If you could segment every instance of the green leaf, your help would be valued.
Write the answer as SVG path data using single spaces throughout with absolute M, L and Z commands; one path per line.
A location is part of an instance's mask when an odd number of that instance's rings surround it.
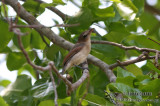
M 108 79 L 104 73 L 104 72 L 100 70 L 101 69 L 94 67 L 96 66 L 89 66 L 89 69 L 93 71 L 90 71 L 90 86 L 92 89 L 93 90 L 92 93 L 101 97 L 104 97 L 105 96 L 104 93 L 105 86 L 109 83 L 110 83 Z M 86 85 L 85 88 L 86 90 Z
M 131 87 L 134 87 L 134 81 L 135 77 L 129 76 L 126 77 L 122 78 L 124 77 L 119 77 L 116 79 L 116 83 L 122 83 Z
M 160 70 L 156 68 L 154 64 L 150 61 L 149 62 L 148 60 L 146 65 L 148 69 L 149 67 L 150 71 L 157 71 L 155 72 L 160 73 Z
M 136 76 L 136 79 L 140 82 L 144 80 L 148 79 L 152 80 L 150 79 L 152 78 L 147 75 L 140 75 Z
M 46 101 L 41 101 L 39 105 L 37 106 L 54 106 L 55 105 L 53 100 L 44 100 Z
M 54 106 L 54 101 L 52 100 L 44 100 L 46 101 L 41 101 L 39 105 L 37 106 Z M 70 103 L 70 97 L 66 97 L 65 99 L 58 99 L 58 104 L 61 105 L 65 105 L 63 104 L 69 105 Z
M 103 74 L 105 73 L 98 69 L 95 69 L 95 67 L 89 68 L 89 69 L 94 71 L 92 72 L 90 72 L 91 77 L 90 82 L 93 87 L 94 85 L 94 88 L 98 90 L 94 91 L 99 93 L 96 94 L 100 94 L 100 91 L 103 95 L 104 94 L 103 90 L 102 90 L 105 86 L 108 82 L 109 84 L 109 80 L 107 79 L 105 74 Z
M 131 0 L 121 0 L 120 4 L 119 2 L 115 2 L 117 9 L 119 13 L 124 19 L 129 20 L 131 21 L 135 19 L 136 14 L 138 11 L 138 10 L 134 4 L 133 4 Z
M 0 8 L 0 12 L 4 14 L 5 14 L 6 11 L 8 13 L 8 6 L 7 5 L 2 5 L 1 3 Z M 4 11 L 4 7 L 2 6 L 5 6 L 5 10 Z M 8 15 L 9 14 L 7 14 L 7 15 Z
M 49 7 L 52 6 L 56 6 L 56 4 L 52 3 L 42 3 L 39 5 L 43 8 Z
M 84 0 L 82 4 L 82 7 L 86 7 L 92 9 L 97 9 L 100 3 L 99 0 Z
M 127 71 L 119 67 L 117 67 L 117 77 L 127 77 L 128 76 L 135 77 L 133 74 L 133 73 Z
M 83 96 L 86 92 L 87 83 L 88 81 L 87 80 L 85 81 L 77 88 L 76 93 L 76 97 L 80 98 L 83 97 Z
M 84 106 L 88 106 L 88 101 L 84 100 L 82 100 L 81 105 Z
M 61 0 L 52 0 L 54 4 L 58 4 L 65 5 L 65 3 Z
M 138 89 L 137 88 L 133 88 L 125 84 L 121 83 L 111 83 L 107 85 L 107 90 L 108 88 L 111 92 L 116 93 L 116 92 L 125 94 L 127 94 L 125 96 L 132 98 L 140 99 L 143 98 L 139 95 L 135 95 L 129 96 L 131 95 L 127 95 L 129 93 L 133 93 L 134 92 L 138 93 L 142 92 Z
M 12 51 L 7 45 L 4 49 L 0 50 L 0 53 L 8 53 L 12 52 Z
M 151 81 L 151 79 L 144 79 L 143 81 L 139 82 L 135 82 L 135 85 L 138 85 L 139 87 L 140 88 L 147 84 L 149 84 L 147 83 Z
M 58 104 L 68 104 L 69 106 L 71 97 L 67 97 L 63 99 L 58 99 Z
M 84 0 L 83 5 L 81 9 L 74 17 L 70 17 L 68 21 L 68 24 L 81 24 L 78 26 L 66 28 L 72 33 L 78 34 L 89 28 L 91 24 L 98 21 L 107 20 L 108 17 L 114 17 L 115 13 L 114 14 L 113 7 L 111 6 L 103 9 L 99 9 L 98 6 L 100 4 L 96 3 L 100 1 L 98 0 Z
M 23 54 L 18 52 L 12 52 L 11 54 L 10 52 L 7 58 L 7 62 L 6 65 L 7 63 L 7 68 L 11 71 L 16 70 L 22 67 L 23 65 L 26 61 L 26 60 Z
M 147 40 L 147 36 L 141 35 L 129 35 L 131 36 L 127 36 L 123 41 L 123 45 L 124 44 L 128 46 L 131 46 L 129 45 L 133 46 L 137 46 L 143 48 L 148 48 L 160 50 L 160 46 L 156 44 L 152 41 L 148 39 Z
M 52 95 L 54 91 L 53 90 L 53 86 L 51 82 L 49 82 L 49 80 L 45 78 L 46 79 L 41 79 L 35 82 L 36 83 L 32 86 L 31 90 L 31 94 L 32 94 L 34 98 L 40 99 L 44 99 L 46 97 L 51 95 L 51 93 Z
M 117 61 L 115 60 L 122 60 L 125 54 L 125 51 L 124 50 L 117 47 L 111 45 L 97 44 L 92 44 L 92 49 L 91 54 L 99 58 L 100 59 L 101 59 L 109 64 L 113 64 L 113 63 Z
M 58 5 L 65 5 L 65 3 L 61 0 L 53 0 L 53 2 L 51 3 L 43 3 L 42 2 L 41 7 L 46 8 L 47 7 L 54 6 L 54 7 Z
M 75 106 L 73 105 L 78 104 L 78 100 L 79 100 L 76 96 L 76 90 L 72 92 L 71 95 L 71 103 L 70 101 L 71 106 Z
M 30 43 L 31 41 L 31 46 L 32 48 L 41 49 L 43 50 L 44 49 L 46 45 L 43 41 L 40 35 L 37 31 L 33 30 L 31 34 L 31 39 Z M 49 45 L 49 40 L 47 39 L 45 39 L 47 42 Z M 44 35 L 43 37 L 45 38 Z
M 150 96 L 147 97 L 149 98 L 155 98 L 158 94 L 160 90 L 160 85 L 159 87 L 160 81 L 160 79 L 156 79 L 154 80 L 149 82 L 147 85 L 141 86 L 141 88 L 138 88 L 143 92 L 150 92 L 153 94 Z
M 150 31 L 154 30 L 155 27 L 159 21 L 157 20 L 155 16 L 150 14 L 151 13 L 146 12 L 142 12 L 144 13 L 140 16 L 140 27 L 141 25 L 143 29 L 146 30 L 152 30 Z
M 143 73 L 141 69 L 134 64 L 129 64 L 131 65 L 126 66 L 126 70 L 127 70 L 132 73 L 135 75 L 133 76 L 142 75 L 143 75 Z
M 143 0 L 133 0 L 133 4 L 137 7 L 138 11 L 137 16 L 140 16 L 144 11 L 144 7 L 145 1 Z
M 21 38 L 22 42 L 24 48 L 28 48 L 26 47 L 30 46 L 30 41 L 31 37 L 30 32 L 33 31 L 29 28 L 19 28 L 22 33 L 27 33 L 27 35 L 26 36 L 22 36 Z M 17 35 L 14 35 L 12 40 L 13 40 L 14 45 L 18 48 L 19 48 L 18 39 L 17 40 Z M 19 19 L 17 24 L 20 25 L 25 25 L 23 26 L 27 25 L 25 26 L 29 25 L 25 23 L 20 20 Z
M 7 64 L 6 62 L 7 66 L 7 67 L 10 71 L 17 70 L 23 66 L 26 62 L 26 59 L 23 53 L 19 52 L 13 52 L 9 53 L 9 54 L 7 58 Z M 32 61 L 34 57 L 34 53 L 32 52 L 28 52 L 30 58 Z
M 22 43 L 24 48 L 28 48 L 26 47 L 30 46 L 31 35 L 25 35 L 27 36 L 23 36 L 21 37 Z M 14 35 L 13 38 L 13 42 L 19 49 L 18 38 L 17 40 L 17 35 Z
M 67 25 L 68 24 L 80 24 L 80 25 L 73 27 L 69 27 L 67 28 L 69 32 L 70 31 L 72 33 L 80 34 L 80 33 L 89 28 L 89 27 L 95 19 L 94 16 L 94 14 L 93 14 L 91 9 L 87 8 L 83 8 L 73 17 L 69 18 Z
M 66 51 L 62 48 L 54 44 L 48 48 L 47 49 L 46 55 L 48 59 L 53 60 L 56 58 L 57 58 L 56 55 L 59 51 L 63 53 Z
M 125 24 L 127 30 L 131 32 L 137 32 L 137 27 L 139 27 L 139 21 L 137 20 L 131 21 L 123 20 L 123 24 Z
M 120 3 L 122 1 L 120 0 L 110 0 L 117 3 Z
M 2 86 L 6 87 L 12 82 L 8 80 L 3 80 L 1 81 L 0 82 L 0 86 Z
M 88 93 L 86 97 L 85 96 L 85 100 L 86 100 L 91 103 L 93 104 L 100 105 L 106 105 L 106 100 L 103 98 L 99 96 Z
M 15 106 L 30 106 L 34 104 L 36 104 L 33 97 L 31 96 L 33 95 L 28 94 L 24 96 L 20 96 L 22 97 L 18 100 L 18 105 Z M 27 93 L 29 92 L 25 91 L 23 92 L 27 92 Z
M 0 95 L 0 106 L 9 106 L 4 100 Z
M 3 96 L 4 100 L 9 104 L 13 106 L 14 103 L 14 106 L 16 106 L 18 102 L 21 97 L 21 95 L 23 92 L 24 91 L 31 87 L 32 86 L 31 82 L 31 78 L 29 76 L 25 75 L 22 75 L 18 76 L 15 82 L 6 88 L 4 92 L 5 92 Z
M 97 9 L 95 12 L 96 16 L 104 18 L 110 17 L 114 17 L 115 15 L 114 10 L 113 12 L 113 7 L 109 6 L 111 7 L 109 7 L 102 9 Z
M 36 80 L 36 72 L 34 71 L 36 71 L 33 67 L 28 64 L 26 64 L 18 70 L 18 75 L 22 75 L 20 74 L 24 71 L 28 71 Z
M 13 37 L 13 33 L 9 32 L 8 29 L 9 28 L 8 24 L 3 21 L 0 19 L 0 30 L 1 28 L 0 35 L 0 51 L 1 51 L 6 48 L 7 45 L 12 38 Z
M 129 32 L 122 23 L 118 22 L 114 22 L 110 24 L 109 27 L 109 33 L 107 35 L 103 36 L 110 41 L 117 42 L 117 43 L 121 43 L 123 39 L 124 39 L 129 35 L 131 34 Z
M 46 10 L 39 5 L 41 4 L 33 0 L 27 0 L 23 5 L 23 6 L 26 10 L 30 12 L 35 16 L 37 16 L 41 14 Z

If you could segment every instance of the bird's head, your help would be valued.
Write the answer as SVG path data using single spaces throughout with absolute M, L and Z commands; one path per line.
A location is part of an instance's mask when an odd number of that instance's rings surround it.
M 78 39 L 78 42 L 85 42 L 89 40 L 90 38 L 91 33 L 94 31 L 94 28 L 92 28 L 88 30 L 83 32 L 84 33 L 81 33 Z

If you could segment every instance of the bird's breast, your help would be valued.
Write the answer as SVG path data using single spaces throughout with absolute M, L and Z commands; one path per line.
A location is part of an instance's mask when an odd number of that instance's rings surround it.
M 92 44 L 88 43 L 81 49 L 83 50 L 81 50 L 76 54 L 73 56 L 72 61 L 72 65 L 78 65 L 82 63 L 86 60 L 87 57 L 90 52 L 91 49 L 91 45 Z

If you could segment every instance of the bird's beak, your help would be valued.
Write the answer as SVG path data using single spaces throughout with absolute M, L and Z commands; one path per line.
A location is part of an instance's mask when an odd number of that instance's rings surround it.
M 89 29 L 88 35 L 90 35 L 94 30 L 94 28 L 90 28 L 92 29 Z

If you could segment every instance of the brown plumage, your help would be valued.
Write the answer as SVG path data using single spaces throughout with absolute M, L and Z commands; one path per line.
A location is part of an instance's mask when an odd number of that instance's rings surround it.
M 92 29 L 94 28 L 90 29 L 84 32 L 79 36 L 78 41 L 70 51 L 66 57 L 64 59 L 63 64 L 63 68 L 62 73 L 63 75 L 66 71 L 67 70 L 75 65 L 78 65 L 82 63 L 86 60 L 87 57 L 90 52 L 91 48 L 90 36 L 92 32 L 94 29 Z

